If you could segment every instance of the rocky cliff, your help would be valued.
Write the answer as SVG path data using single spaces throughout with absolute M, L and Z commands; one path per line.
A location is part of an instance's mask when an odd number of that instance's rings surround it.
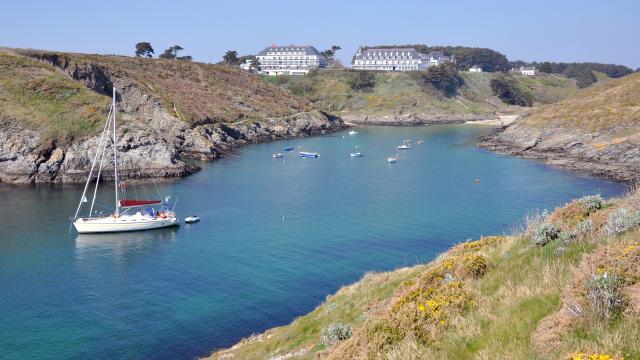
M 480 146 L 492 150 L 524 157 L 539 159 L 561 167 L 584 171 L 594 175 L 603 176 L 622 181 L 634 182 L 640 179 L 640 74 L 636 73 L 609 82 L 591 87 L 580 93 L 557 103 L 540 107 L 525 114 L 517 122 L 494 135 L 482 140 Z
M 0 54 L 0 151 L 0 181 L 16 183 L 50 182 L 73 183 L 84 181 L 99 138 L 99 129 L 104 122 L 109 104 L 108 94 L 114 86 L 118 90 L 118 146 L 124 178 L 159 178 L 183 176 L 197 171 L 197 167 L 188 163 L 189 159 L 210 160 L 224 156 L 234 147 L 242 144 L 318 134 L 344 126 L 340 119 L 310 109 L 307 105 L 287 92 L 266 83 L 254 76 L 223 67 L 186 62 L 26 51 L 13 51 Z M 108 164 L 103 173 L 107 180 L 111 174 Z

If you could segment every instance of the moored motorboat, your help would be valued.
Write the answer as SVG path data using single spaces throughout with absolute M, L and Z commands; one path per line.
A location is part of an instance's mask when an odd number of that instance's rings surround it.
M 318 158 L 319 156 L 319 154 L 318 153 L 308 152 L 299 152 L 300 157 L 307 158 Z
M 411 148 L 409 145 L 403 144 L 398 146 L 397 145 L 397 150 L 407 150 Z
M 350 135 L 354 135 L 358 134 L 358 132 L 353 130 L 352 130 L 347 133 Z
M 193 216 L 189 216 L 184 219 L 185 223 L 192 224 L 190 223 L 195 223 L 200 221 L 200 218 L 198 216 L 194 215 Z
M 169 196 L 163 200 L 151 200 L 121 199 L 125 194 L 125 182 L 120 182 L 119 175 L 118 151 L 116 133 L 116 90 L 114 87 L 112 103 L 107 120 L 102 131 L 97 150 L 95 153 L 83 192 L 75 214 L 73 218 L 73 224 L 79 234 L 136 231 L 153 229 L 179 225 L 177 215 L 168 204 Z M 94 216 L 94 208 L 97 192 L 101 177 L 102 168 L 110 149 L 113 149 L 113 161 L 115 200 L 115 210 L 113 214 L 106 216 Z M 87 195 L 89 185 L 95 176 L 95 186 L 87 217 L 79 217 L 83 204 L 88 203 Z M 162 206 L 157 211 L 153 206 Z M 132 209 L 139 209 L 133 214 Z
M 281 153 L 275 153 L 271 156 L 274 158 L 282 158 L 283 156 L 283 154 Z
M 287 151 L 293 151 L 294 149 L 294 147 L 293 146 L 290 146 L 286 147 L 282 150 Z
M 350 153 L 350 157 L 361 157 L 363 156 L 361 152 L 356 152 L 354 153 Z
M 387 162 L 390 163 L 396 163 L 398 158 L 396 157 L 388 157 Z

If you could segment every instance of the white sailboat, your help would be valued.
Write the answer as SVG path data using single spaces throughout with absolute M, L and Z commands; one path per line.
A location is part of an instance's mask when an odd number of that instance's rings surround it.
M 114 88 L 111 108 L 100 139 L 80 201 L 73 219 L 73 224 L 79 234 L 134 231 L 161 228 L 178 225 L 179 221 L 174 211 L 166 204 L 168 197 L 164 202 L 160 200 L 149 200 L 121 199 L 120 194 L 125 192 L 120 185 L 118 176 L 118 160 L 116 130 L 116 89 Z M 115 212 L 108 216 L 94 216 L 94 206 L 103 165 L 109 146 L 113 148 L 115 203 Z M 79 217 L 83 204 L 88 203 L 87 192 L 97 164 L 98 166 L 95 184 L 88 217 Z M 155 209 L 159 204 L 161 209 Z

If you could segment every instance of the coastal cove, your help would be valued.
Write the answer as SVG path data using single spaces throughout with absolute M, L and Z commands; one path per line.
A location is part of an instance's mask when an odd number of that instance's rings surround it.
M 177 210 L 182 218 L 197 213 L 203 220 L 198 224 L 142 233 L 78 236 L 70 229 L 67 217 L 72 215 L 82 189 L 76 185 L 19 187 L 0 183 L 0 193 L 6 204 L 0 210 L 4 225 L 0 246 L 0 327 L 2 356 L 11 359 L 47 357 L 70 358 L 194 358 L 233 344 L 242 338 L 288 322 L 309 311 L 342 286 L 353 282 L 369 271 L 384 271 L 431 260 L 458 242 L 484 235 L 508 233 L 511 226 L 536 209 L 552 209 L 576 197 L 597 192 L 608 198 L 624 193 L 626 185 L 553 168 L 535 161 L 499 155 L 476 147 L 479 139 L 495 131 L 493 127 L 474 125 L 445 125 L 408 128 L 374 127 L 353 128 L 359 133 L 351 137 L 347 132 L 237 147 L 233 155 L 212 163 L 201 163 L 202 171 L 178 181 L 132 186 L 139 197 L 170 193 L 178 200 Z M 413 139 L 412 149 L 400 153 L 396 165 L 385 161 L 405 139 Z M 319 159 L 300 159 L 297 150 L 319 152 Z M 270 155 L 290 145 L 296 148 L 278 160 Z M 108 188 L 101 195 L 101 204 L 110 205 Z M 362 151 L 363 158 L 349 158 L 349 152 Z

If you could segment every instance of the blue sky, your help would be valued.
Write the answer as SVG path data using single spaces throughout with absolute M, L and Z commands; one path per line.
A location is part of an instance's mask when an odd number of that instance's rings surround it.
M 422 43 L 430 45 L 458 45 L 488 47 L 502 52 L 511 60 L 591 61 L 622 64 L 636 68 L 640 67 L 640 0 L 583 1 L 571 0 L 506 1 L 424 0 L 367 1 L 325 0 L 319 2 L 251 0 L 225 1 L 152 1 L 144 0 L 84 1 L 61 0 L 51 1 L 9 0 L 0 6 L 0 46 L 23 47 L 78 52 L 132 54 L 135 42 L 151 41 L 157 55 L 171 45 L 178 44 L 184 47 L 184 53 L 200 61 L 219 61 L 225 50 L 234 49 L 241 54 L 255 53 L 270 44 L 311 44 L 322 50 L 335 44 L 343 47 L 338 56 L 347 64 L 359 45 Z

